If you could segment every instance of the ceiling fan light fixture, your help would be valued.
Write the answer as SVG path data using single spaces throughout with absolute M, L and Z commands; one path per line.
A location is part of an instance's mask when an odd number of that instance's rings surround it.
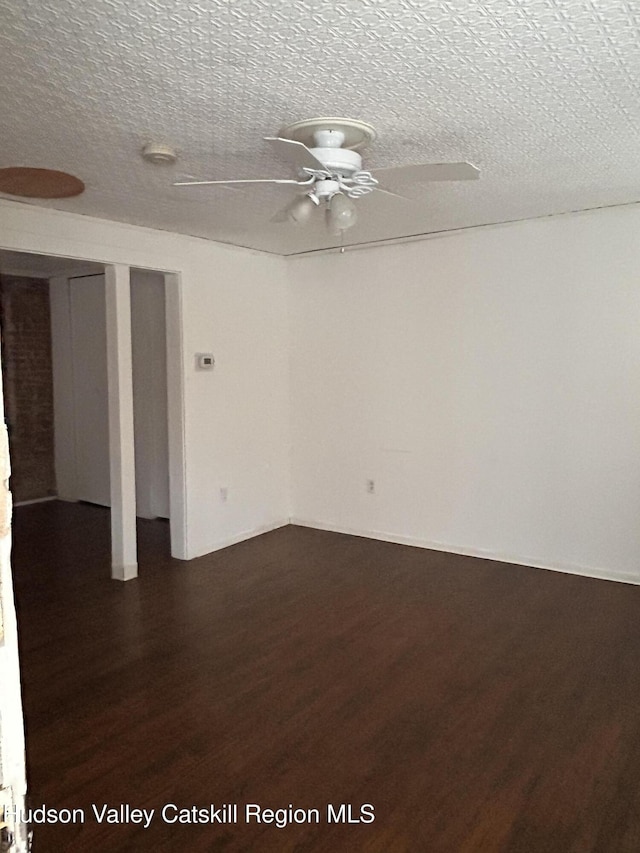
M 354 202 L 343 193 L 338 192 L 330 199 L 327 216 L 329 226 L 333 233 L 339 233 L 352 227 L 357 223 L 357 212 Z
M 281 129 L 279 136 L 264 136 L 274 152 L 293 167 L 295 177 L 287 178 L 270 177 L 177 181 L 174 186 L 282 185 L 295 186 L 298 193 L 303 186 L 305 195 L 298 195 L 270 218 L 272 222 L 302 225 L 310 219 L 315 206 L 322 206 L 327 229 L 339 238 L 357 223 L 357 211 L 353 200 L 374 192 L 381 201 L 387 196 L 403 199 L 403 195 L 383 186 L 389 182 L 391 187 L 439 181 L 473 180 L 479 178 L 480 170 L 469 162 L 445 163 L 426 163 L 377 169 L 376 176 L 362 168 L 362 158 L 358 150 L 377 138 L 372 126 L 362 122 L 343 118 L 318 118 L 295 123 Z
M 301 196 L 297 196 L 288 207 L 286 211 L 286 218 L 296 225 L 302 225 L 307 222 L 315 209 L 317 203 L 307 194 Z

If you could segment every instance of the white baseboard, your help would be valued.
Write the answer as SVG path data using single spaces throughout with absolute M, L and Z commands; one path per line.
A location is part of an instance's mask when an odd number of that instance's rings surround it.
M 48 496 L 42 498 L 16 502 L 12 505 L 15 507 L 18 507 L 36 504 L 46 502 L 58 500 L 58 496 Z
M 215 541 L 201 549 L 189 553 L 187 559 L 189 560 L 215 552 L 271 531 L 288 525 L 290 522 L 290 518 L 284 518 L 240 533 L 224 539 Z
M 362 530 L 324 522 L 292 517 L 290 524 L 388 542 L 487 560 L 509 563 L 526 567 L 546 570 L 636 585 L 640 585 L 640 576 L 598 568 L 567 564 L 544 563 L 517 555 L 498 553 L 463 547 L 456 547 L 441 543 L 379 531 Z

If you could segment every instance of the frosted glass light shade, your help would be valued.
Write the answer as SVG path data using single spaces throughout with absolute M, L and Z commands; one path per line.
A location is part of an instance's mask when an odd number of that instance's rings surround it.
M 308 221 L 316 206 L 312 200 L 306 194 L 295 199 L 287 209 L 287 218 L 295 224 L 302 225 Z
M 329 205 L 328 218 L 329 226 L 333 232 L 340 232 L 352 227 L 357 223 L 357 214 L 355 206 L 352 200 L 342 193 L 336 193 L 331 199 Z

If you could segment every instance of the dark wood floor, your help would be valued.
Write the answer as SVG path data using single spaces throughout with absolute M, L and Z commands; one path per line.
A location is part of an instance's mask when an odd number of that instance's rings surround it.
M 19 617 L 32 806 L 87 809 L 86 824 L 35 826 L 35 853 L 126 851 L 266 851 L 470 853 L 567 853 L 640 851 L 640 588 L 455 556 L 294 527 L 285 528 L 187 564 L 169 559 L 166 522 L 140 523 L 140 579 L 125 584 L 109 581 L 108 512 L 88 505 L 43 504 L 19 509 L 16 516 L 14 561 Z M 167 825 L 157 814 L 166 802 L 185 807 L 238 803 L 238 825 Z M 320 825 L 243 825 L 244 804 L 320 809 Z M 97 824 L 90 811 L 92 803 L 157 809 L 150 827 Z M 374 804 L 375 823 L 327 824 L 326 804 Z

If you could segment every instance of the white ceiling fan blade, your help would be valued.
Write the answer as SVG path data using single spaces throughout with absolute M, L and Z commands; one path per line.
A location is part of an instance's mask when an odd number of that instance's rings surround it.
M 264 137 L 265 141 L 269 141 L 278 155 L 300 169 L 304 168 L 325 171 L 325 167 L 311 152 L 303 143 L 294 140 L 290 140 L 277 137 Z
M 269 221 L 275 223 L 285 223 L 290 221 L 289 216 L 289 209 L 291 203 L 290 202 L 279 210 L 271 217 Z
M 480 170 L 472 164 L 465 162 L 457 163 L 443 163 L 410 165 L 401 167 L 384 168 L 375 170 L 375 177 L 380 176 L 386 183 L 415 183 L 435 181 L 447 181 L 474 180 L 479 178 Z
M 405 200 L 409 200 L 407 196 L 399 193 L 394 192 L 382 186 L 378 185 L 375 188 L 375 192 L 380 192 L 384 194 Z
M 224 185 L 251 184 L 267 183 L 278 184 L 286 184 L 299 186 L 306 185 L 306 182 L 302 182 L 291 179 L 238 179 L 236 180 L 218 180 L 196 181 L 186 181 L 174 182 L 172 186 L 201 186 Z
M 179 183 L 174 181 L 174 185 L 189 186 L 195 183 L 196 185 L 199 180 L 196 175 L 188 174 L 184 174 L 180 176 L 182 179 Z M 248 190 L 249 188 L 241 185 L 239 186 L 231 184 L 232 185 L 221 185 L 220 189 L 234 193 L 242 192 L 244 190 Z M 187 179 L 191 179 L 188 182 Z

